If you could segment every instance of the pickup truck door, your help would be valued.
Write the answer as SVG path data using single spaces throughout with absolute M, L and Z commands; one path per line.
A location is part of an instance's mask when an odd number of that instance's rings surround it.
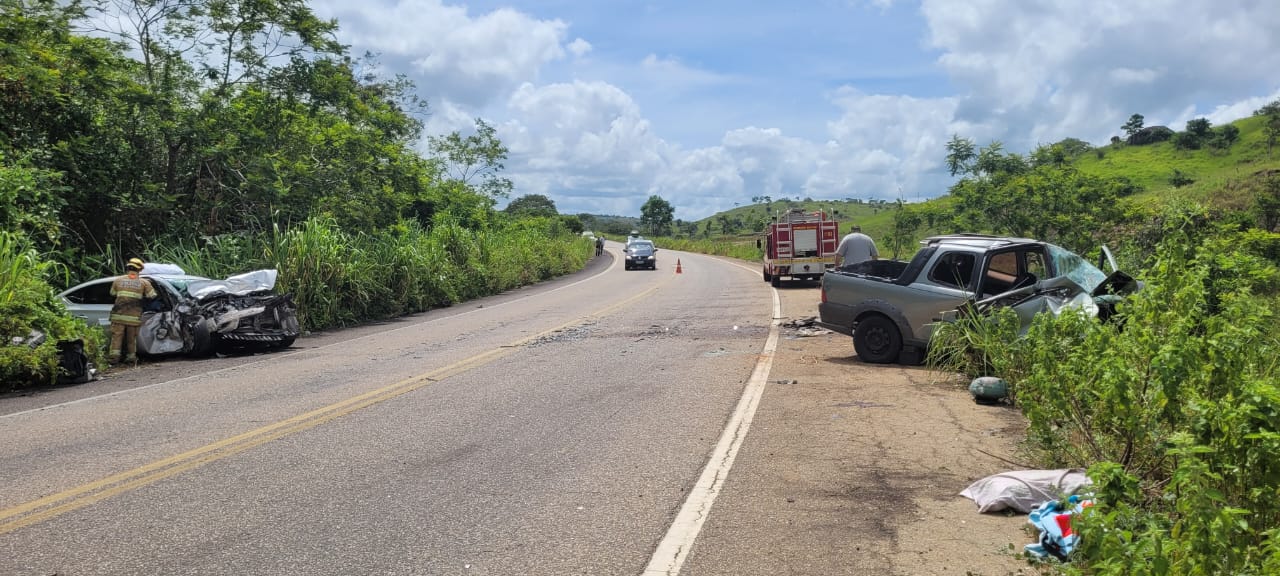
M 909 338 L 922 341 L 928 340 L 931 335 L 933 323 L 941 319 L 943 312 L 955 309 L 971 296 L 975 282 L 975 271 L 979 265 L 977 253 L 963 250 L 940 250 L 926 266 L 919 277 L 907 287 L 915 294 L 903 300 L 903 312 L 913 333 Z

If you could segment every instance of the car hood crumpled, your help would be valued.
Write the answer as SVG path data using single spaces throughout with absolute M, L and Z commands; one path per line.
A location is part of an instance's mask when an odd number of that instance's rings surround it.
M 1106 321 L 1115 313 L 1115 303 L 1120 296 L 1142 289 L 1142 283 L 1117 270 L 1110 275 L 1091 292 L 1065 275 L 1041 281 L 1033 285 L 1013 290 L 977 301 L 972 301 L 943 315 L 945 320 L 952 320 L 965 313 L 964 309 L 968 308 L 980 314 L 985 314 L 996 308 L 1007 307 L 1014 309 L 1021 318 L 1021 333 L 1025 334 L 1030 327 L 1031 320 L 1037 313 L 1048 312 L 1056 316 L 1067 310 L 1079 310 L 1091 317 Z
M 231 276 L 223 280 L 194 281 L 189 284 L 186 289 L 189 295 L 197 300 L 201 300 L 220 293 L 235 295 L 244 295 L 273 289 L 276 283 L 278 272 L 274 269 L 264 269 Z

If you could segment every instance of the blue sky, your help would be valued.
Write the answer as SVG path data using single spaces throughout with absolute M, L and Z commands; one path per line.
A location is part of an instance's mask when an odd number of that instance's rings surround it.
M 1241 117 L 1280 95 L 1280 4 L 1269 0 L 916 0 L 816 0 L 808 2 L 564 1 L 314 0 L 317 13 L 340 20 L 339 38 L 357 53 L 376 52 L 386 72 L 408 74 L 432 107 L 428 133 L 467 132 L 476 116 L 494 125 L 511 151 L 506 173 L 516 184 L 515 196 L 534 192 L 552 197 L 561 211 L 635 215 L 648 196 L 658 194 L 675 205 L 677 218 L 697 220 L 761 194 L 776 197 L 918 199 L 942 195 L 953 180 L 943 171 L 944 143 L 955 133 L 986 143 L 998 139 L 1017 152 L 1070 136 L 1104 144 L 1133 112 L 1180 130 L 1191 117 L 1206 116 L 1216 124 Z

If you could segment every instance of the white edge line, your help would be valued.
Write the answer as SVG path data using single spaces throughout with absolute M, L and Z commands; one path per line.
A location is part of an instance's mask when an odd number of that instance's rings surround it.
M 738 451 L 746 437 L 767 382 L 778 340 L 781 306 L 778 291 L 772 288 L 773 310 L 769 334 L 754 370 L 732 415 L 725 427 L 702 473 L 643 571 L 642 576 L 677 576 L 692 547 L 733 464 Z M 729 262 L 743 268 L 747 267 Z
M 484 311 L 490 310 L 538 296 L 559 291 L 593 280 L 610 271 L 618 264 L 615 256 L 613 263 L 600 272 L 587 278 L 550 290 L 527 295 L 481 308 L 415 323 L 393 329 L 376 332 L 319 347 L 303 349 L 285 354 L 274 354 L 270 357 L 221 369 L 157 383 L 79 399 L 8 414 L 0 415 L 0 420 L 74 405 L 113 397 L 219 374 L 278 360 L 299 354 L 312 352 L 337 346 L 341 346 L 365 339 L 383 335 Z

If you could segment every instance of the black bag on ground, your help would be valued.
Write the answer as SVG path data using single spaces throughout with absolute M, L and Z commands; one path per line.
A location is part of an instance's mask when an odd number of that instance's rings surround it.
M 67 340 L 56 343 L 59 359 L 59 369 L 58 384 L 76 384 L 90 381 L 93 376 L 90 363 L 85 352 L 83 340 Z

